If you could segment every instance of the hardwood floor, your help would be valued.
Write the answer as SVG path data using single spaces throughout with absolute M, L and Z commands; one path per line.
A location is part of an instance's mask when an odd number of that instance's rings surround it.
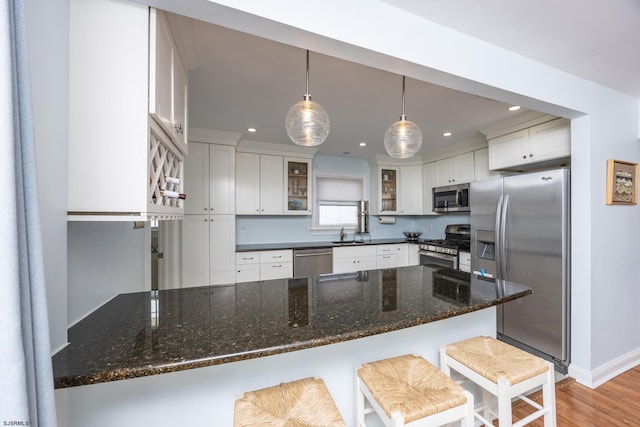
M 606 427 L 629 426 L 640 426 L 640 366 L 637 366 L 602 385 L 594 390 L 579 384 L 570 378 L 561 381 L 556 384 L 556 395 L 557 427 Z M 520 419 L 531 412 L 530 407 L 519 400 L 514 406 L 513 411 L 514 419 Z M 528 425 L 532 427 L 543 427 L 543 422 L 539 419 Z M 541 404 L 541 392 L 533 394 L 533 399 Z

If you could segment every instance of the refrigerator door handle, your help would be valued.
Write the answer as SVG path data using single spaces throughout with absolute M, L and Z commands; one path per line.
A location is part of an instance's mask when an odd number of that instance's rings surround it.
M 500 278 L 507 280 L 507 242 L 506 229 L 507 215 L 509 203 L 509 196 L 508 194 L 503 197 L 503 205 L 501 210 L 500 229 L 500 253 L 499 257 L 501 262 Z
M 494 232 L 495 237 L 494 238 L 495 252 L 496 274 L 497 278 L 504 279 L 501 276 L 502 271 L 501 252 L 501 217 L 503 202 L 503 196 L 504 195 L 500 194 L 496 206 L 496 212 Z

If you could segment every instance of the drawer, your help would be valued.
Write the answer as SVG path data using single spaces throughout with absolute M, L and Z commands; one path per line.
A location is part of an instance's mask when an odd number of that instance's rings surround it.
M 401 249 L 401 245 L 391 244 L 383 244 L 381 245 L 376 245 L 376 254 L 379 255 L 387 255 L 399 253 Z
M 267 280 L 288 278 L 293 277 L 293 263 L 290 261 L 286 262 L 262 263 L 260 265 L 260 280 Z
M 272 251 L 260 251 L 260 263 L 269 263 L 288 262 L 293 262 L 292 250 L 274 250 Z
M 255 264 L 259 263 L 260 255 L 259 251 L 253 251 L 251 252 L 236 252 L 235 256 L 236 260 L 235 261 L 236 265 L 251 264 Z

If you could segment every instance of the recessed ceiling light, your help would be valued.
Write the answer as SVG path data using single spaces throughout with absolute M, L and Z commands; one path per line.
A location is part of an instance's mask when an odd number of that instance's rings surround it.
M 509 111 L 518 111 L 521 107 L 518 105 L 513 105 L 508 108 Z
M 361 147 L 364 147 L 368 144 L 364 141 L 362 141 L 357 144 Z
M 341 154 L 345 155 L 349 155 L 352 153 L 350 152 L 346 151 Z
M 443 136 L 448 137 L 452 135 L 452 133 L 450 132 L 445 132 L 444 131 Z
M 248 129 L 247 127 L 247 131 L 251 133 L 253 133 L 257 132 L 257 129 L 253 127 L 249 127 Z

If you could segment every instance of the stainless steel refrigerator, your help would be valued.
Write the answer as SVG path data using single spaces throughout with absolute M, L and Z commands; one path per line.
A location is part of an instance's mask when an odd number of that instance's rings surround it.
M 570 358 L 570 196 L 570 177 L 568 169 L 557 169 L 473 182 L 470 191 L 471 223 L 471 267 L 473 272 L 528 285 L 533 290 L 533 294 L 498 307 L 497 333 L 499 339 L 529 351 L 553 362 L 557 370 L 566 373 Z

